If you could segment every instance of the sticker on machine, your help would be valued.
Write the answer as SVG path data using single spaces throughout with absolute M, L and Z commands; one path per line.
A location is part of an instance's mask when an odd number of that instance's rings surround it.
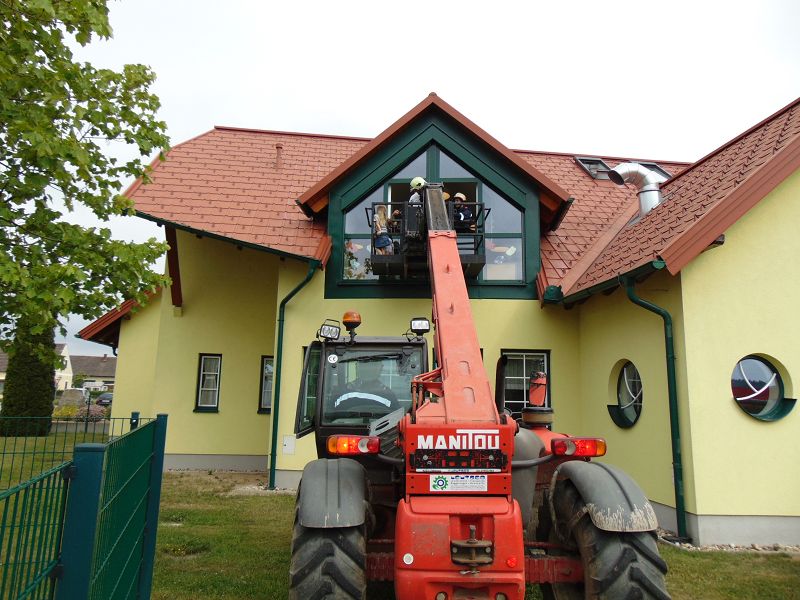
M 488 479 L 486 475 L 430 475 L 430 492 L 476 492 L 487 491 Z

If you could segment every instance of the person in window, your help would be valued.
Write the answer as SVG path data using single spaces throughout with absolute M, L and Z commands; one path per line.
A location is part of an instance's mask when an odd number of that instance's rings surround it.
M 475 218 L 471 209 L 467 202 L 466 197 L 463 193 L 459 192 L 454 195 L 454 219 L 455 230 L 458 232 L 466 232 L 475 231 Z
M 375 254 L 386 255 L 393 254 L 393 246 L 391 238 L 388 234 L 389 222 L 386 205 L 377 205 L 375 211 L 373 218 L 373 227 Z

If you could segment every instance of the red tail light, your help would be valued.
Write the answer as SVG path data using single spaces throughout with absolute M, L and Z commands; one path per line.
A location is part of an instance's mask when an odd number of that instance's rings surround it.
M 376 436 L 361 436 L 339 435 L 333 435 L 327 439 L 327 449 L 330 454 L 343 455 L 377 454 L 380 450 L 380 439 Z
M 551 441 L 551 450 L 554 455 L 561 456 L 587 457 L 602 456 L 606 454 L 606 443 L 604 439 L 600 438 L 558 438 Z

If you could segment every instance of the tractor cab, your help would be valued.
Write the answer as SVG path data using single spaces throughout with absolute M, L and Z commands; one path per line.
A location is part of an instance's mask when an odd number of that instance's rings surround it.
M 422 178 L 416 178 L 412 182 L 412 193 L 407 200 L 388 203 L 375 202 L 365 208 L 367 221 L 372 231 L 370 257 L 373 273 L 380 276 L 398 277 L 403 279 L 428 278 L 427 232 L 431 229 L 430 209 L 443 213 L 447 220 L 439 222 L 439 228 L 456 232 L 458 249 L 465 278 L 476 278 L 485 264 L 485 223 L 490 210 L 481 202 L 471 202 L 461 193 L 455 193 L 452 199 L 441 184 L 423 182 L 415 188 L 414 183 Z
M 427 342 L 421 335 L 431 327 L 427 319 L 414 319 L 418 326 L 416 331 L 409 330 L 406 335 L 394 337 L 369 337 L 355 336 L 355 328 L 360 320 L 356 313 L 347 313 L 343 320 L 350 336 L 342 336 L 338 321 L 327 320 L 320 329 L 315 340 L 306 349 L 302 383 L 299 394 L 295 431 L 298 438 L 315 430 L 318 457 L 335 457 L 344 454 L 375 454 L 371 449 L 357 447 L 343 452 L 341 448 L 329 448 L 332 436 L 381 436 L 393 430 L 411 406 L 411 382 L 414 377 L 428 371 L 428 357 Z

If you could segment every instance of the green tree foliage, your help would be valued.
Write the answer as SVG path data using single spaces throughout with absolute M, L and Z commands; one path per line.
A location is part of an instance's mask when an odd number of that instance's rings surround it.
M 72 385 L 73 388 L 81 388 L 84 382 L 88 376 L 85 372 L 79 372 L 73 376 Z
M 40 436 L 49 434 L 55 391 L 55 374 L 54 367 L 55 355 L 54 332 L 50 329 L 34 334 L 25 333 L 33 328 L 27 327 L 27 319 L 20 319 L 19 332 L 10 348 L 5 390 L 0 417 L 15 417 L 11 419 L 0 419 L 0 436 Z
M 87 206 L 102 221 L 113 215 L 132 214 L 132 201 L 120 194 L 125 178 L 140 177 L 147 182 L 147 156 L 168 146 L 164 123 L 155 118 L 160 101 L 149 90 L 155 75 L 143 65 L 125 65 L 120 73 L 76 61 L 68 43 L 87 44 L 93 37 L 110 38 L 107 0 L 0 0 L 0 199 L 0 345 L 7 346 L 17 333 L 19 316 L 26 316 L 33 325 L 24 335 L 35 335 L 54 328 L 72 312 L 92 320 L 127 297 L 146 302 L 145 293 L 168 281 L 149 267 L 167 248 L 153 238 L 142 245 L 113 240 L 108 229 L 76 225 L 64 219 L 64 212 Z M 126 162 L 105 154 L 111 142 L 132 148 L 136 157 Z

